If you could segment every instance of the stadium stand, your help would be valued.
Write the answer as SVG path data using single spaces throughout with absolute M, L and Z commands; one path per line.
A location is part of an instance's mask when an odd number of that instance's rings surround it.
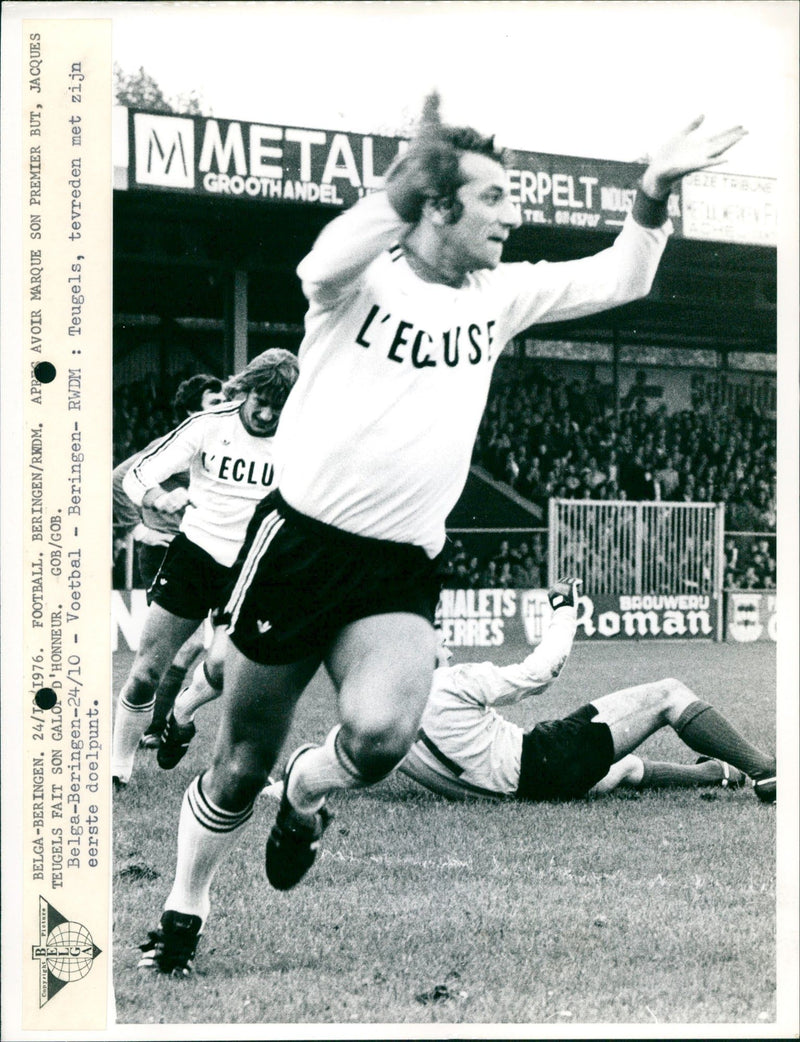
M 776 461 L 776 422 L 748 404 L 713 407 L 699 395 L 692 408 L 671 412 L 657 394 L 629 393 L 616 416 L 606 387 L 579 380 L 564 383 L 534 371 L 517 381 L 494 384 L 472 455 L 473 463 L 545 512 L 548 498 L 645 499 L 726 503 L 726 589 L 775 589 Z M 500 542 L 496 550 L 480 551 L 456 538 L 448 546 L 447 571 L 452 585 L 467 588 L 537 588 L 547 584 L 547 539 L 545 531 Z M 133 382 L 115 390 L 114 425 L 114 464 L 171 428 L 169 394 L 153 378 Z

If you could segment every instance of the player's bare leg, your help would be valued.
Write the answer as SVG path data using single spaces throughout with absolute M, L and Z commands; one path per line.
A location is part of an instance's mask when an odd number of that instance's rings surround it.
M 317 809 L 329 791 L 361 787 L 375 782 L 386 776 L 402 759 L 416 736 L 420 717 L 429 693 L 435 658 L 436 637 L 430 624 L 420 616 L 404 613 L 392 613 L 359 620 L 343 629 L 326 658 L 326 667 L 337 689 L 340 726 L 334 729 L 324 747 L 306 752 L 292 773 L 288 796 L 294 807 L 302 812 Z
M 366 787 L 382 779 L 401 761 L 413 742 L 429 691 L 435 660 L 436 638 L 432 626 L 422 617 L 407 613 L 391 613 L 362 619 L 345 627 L 326 656 L 326 667 L 339 693 L 338 705 L 340 721 L 320 747 L 301 747 L 290 759 L 284 773 L 284 791 L 275 824 L 267 843 L 267 876 L 274 887 L 284 890 L 296 885 L 314 861 L 317 845 L 328 822 L 325 800 L 331 791 Z
M 210 645 L 203 660 L 195 669 L 190 685 L 180 692 L 173 707 L 173 713 L 176 720 L 182 727 L 191 723 L 198 709 L 221 695 L 223 688 L 223 674 L 224 662 L 229 640 L 226 628 L 221 626 L 216 628 Z
M 769 785 L 774 800 L 775 758 L 752 745 L 715 709 L 698 698 L 695 693 L 679 680 L 669 678 L 621 690 L 592 701 L 598 712 L 593 722 L 607 724 L 612 734 L 616 761 L 630 753 L 649 736 L 664 726 L 670 726 L 687 745 L 694 751 L 732 765 L 753 779 L 760 798 L 769 800 Z M 759 792 L 759 782 L 765 787 Z
M 151 720 L 156 689 L 162 676 L 178 650 L 198 627 L 198 620 L 180 618 L 153 602 L 148 610 L 136 655 L 129 675 L 119 694 L 112 742 L 112 775 L 122 786 L 129 781 L 139 741 Z

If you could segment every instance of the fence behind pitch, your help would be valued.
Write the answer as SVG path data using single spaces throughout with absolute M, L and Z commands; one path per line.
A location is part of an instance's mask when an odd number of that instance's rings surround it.
M 563 575 L 577 575 L 583 579 L 583 592 L 590 596 L 668 596 L 695 595 L 707 597 L 721 609 L 724 566 L 724 504 L 551 499 L 549 505 L 549 544 L 548 577 L 550 585 Z

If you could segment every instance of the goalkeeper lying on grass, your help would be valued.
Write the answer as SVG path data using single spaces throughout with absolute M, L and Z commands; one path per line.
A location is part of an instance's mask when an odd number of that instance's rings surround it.
M 482 796 L 540 800 L 567 799 L 609 791 L 621 785 L 639 788 L 708 786 L 741 787 L 749 777 L 759 800 L 770 803 L 776 799 L 776 759 L 754 747 L 718 712 L 677 679 L 665 679 L 619 690 L 590 702 L 562 719 L 544 721 L 527 731 L 502 717 L 495 708 L 544 692 L 559 675 L 571 651 L 576 625 L 579 579 L 563 579 L 548 594 L 554 612 L 540 645 L 520 664 L 499 667 L 490 662 L 443 666 L 444 647 L 422 719 L 418 738 L 398 770 L 430 790 L 450 798 Z M 670 726 L 689 748 L 702 755 L 695 764 L 652 762 L 633 752 L 646 738 L 665 726 Z
M 649 788 L 712 786 L 742 788 L 750 778 L 756 796 L 767 804 L 776 800 L 776 760 L 749 743 L 717 710 L 700 699 L 680 680 L 668 678 L 619 690 L 590 702 L 563 718 L 540 722 L 527 732 L 494 709 L 546 691 L 562 670 L 571 651 L 576 625 L 579 579 L 561 579 L 548 594 L 554 612 L 540 644 L 522 663 L 500 667 L 490 662 L 447 665 L 452 653 L 442 645 L 417 740 L 399 766 L 399 771 L 436 793 L 458 800 L 472 796 L 540 800 L 567 799 L 608 792 L 619 786 Z M 633 752 L 646 738 L 669 725 L 688 747 L 701 755 L 694 765 L 651 761 Z M 283 782 L 272 782 L 265 791 L 280 798 Z

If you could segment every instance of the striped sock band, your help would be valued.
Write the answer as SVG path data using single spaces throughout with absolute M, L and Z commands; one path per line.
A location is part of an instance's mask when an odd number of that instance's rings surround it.
M 120 696 L 119 707 L 133 714 L 150 714 L 155 704 L 155 696 L 153 696 L 150 701 L 144 704 L 134 704 Z
M 241 811 L 233 812 L 226 811 L 214 804 L 204 792 L 201 775 L 193 780 L 184 794 L 178 826 L 176 871 L 173 885 L 164 907 L 188 915 L 197 915 L 204 923 L 210 911 L 210 888 L 217 869 L 239 840 L 239 829 L 247 823 L 253 812 L 253 801 Z
M 213 803 L 203 791 L 202 782 L 203 775 L 199 775 L 192 782 L 187 790 L 186 795 L 189 807 L 196 821 L 207 830 L 217 833 L 229 833 L 244 825 L 252 817 L 254 806 L 254 800 L 249 803 L 242 811 L 234 812 L 224 810 Z

